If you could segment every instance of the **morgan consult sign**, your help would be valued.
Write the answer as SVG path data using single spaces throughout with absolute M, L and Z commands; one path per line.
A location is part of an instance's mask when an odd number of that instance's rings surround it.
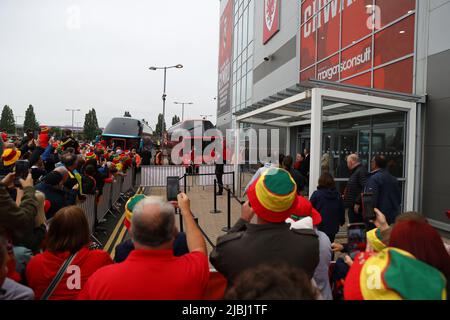
M 300 51 L 300 83 L 312 78 L 322 80 L 333 81 L 385 90 L 409 93 L 413 92 L 414 47 L 415 31 L 415 0 L 303 0 L 301 4 Z

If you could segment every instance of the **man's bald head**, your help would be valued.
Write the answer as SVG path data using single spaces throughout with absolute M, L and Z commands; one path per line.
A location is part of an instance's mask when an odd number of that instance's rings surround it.
M 360 162 L 359 156 L 356 154 L 350 154 L 347 158 L 347 166 L 349 169 L 350 170 L 354 169 Z
M 133 210 L 133 214 L 131 222 L 131 234 L 134 242 L 147 247 L 159 247 L 172 241 L 174 236 L 175 220 L 175 210 L 173 206 L 159 197 L 147 197 L 136 204 Z

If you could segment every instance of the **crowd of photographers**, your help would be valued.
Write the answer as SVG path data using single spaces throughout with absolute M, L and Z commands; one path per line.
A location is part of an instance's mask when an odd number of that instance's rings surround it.
M 295 159 L 285 157 L 275 164 L 267 164 L 258 171 L 245 190 L 246 198 L 239 219 L 227 233 L 217 239 L 216 245 L 208 255 L 205 239 L 194 218 L 188 195 L 179 193 L 176 201 L 169 202 L 157 197 L 138 194 L 131 197 L 125 205 L 125 223 L 131 238 L 118 245 L 114 262 L 105 251 L 93 247 L 85 212 L 78 205 L 88 193 L 100 199 L 104 184 L 113 182 L 114 175 L 123 175 L 130 166 L 140 166 L 140 155 L 117 148 L 113 150 L 101 142 L 95 145 L 80 145 L 68 131 L 60 141 L 49 137 L 44 127 L 36 140 L 31 133 L 21 141 L 3 143 L 0 190 L 0 299 L 120 300 L 125 299 L 284 299 L 325 300 L 418 299 L 447 300 L 450 258 L 446 247 L 437 231 L 418 213 L 401 213 L 395 179 L 387 172 L 383 156 L 374 157 L 370 176 L 362 170 L 357 155 L 349 155 L 347 163 L 352 175 L 343 196 L 337 191 L 324 157 L 318 189 L 309 200 L 302 195 L 309 176 L 309 151 Z M 349 237 L 347 244 L 338 243 L 335 239 L 340 226 L 344 225 L 346 214 L 352 222 L 359 222 L 355 238 Z M 175 225 L 175 210 L 183 216 L 184 232 L 180 232 Z M 365 194 L 370 195 L 371 211 L 365 199 Z M 339 251 L 349 253 L 335 261 Z

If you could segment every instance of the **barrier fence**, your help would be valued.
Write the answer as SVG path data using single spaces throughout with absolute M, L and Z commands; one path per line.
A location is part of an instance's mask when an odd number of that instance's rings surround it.
M 112 183 L 108 183 L 104 185 L 101 196 L 97 197 L 96 195 L 86 195 L 86 200 L 78 204 L 79 207 L 83 209 L 87 218 L 92 235 L 94 233 L 97 225 L 99 223 L 104 219 L 108 212 L 112 213 L 118 200 L 128 191 L 133 188 L 133 180 L 137 182 L 135 171 L 135 168 L 130 168 L 124 176 L 119 176 L 115 177 Z
M 195 179 L 180 179 L 180 186 L 184 186 L 184 182 L 189 186 L 193 186 L 194 183 L 199 186 L 205 187 L 206 186 L 213 186 L 215 177 L 215 165 L 202 165 L 193 170 L 190 167 L 173 165 L 169 166 L 158 166 L 152 165 L 150 166 L 142 166 L 140 175 L 141 180 L 139 185 L 145 187 L 164 187 L 167 183 L 167 177 L 173 176 L 177 176 L 181 178 L 185 174 L 190 177 L 195 177 Z M 233 165 L 224 165 L 223 185 L 232 186 L 234 177 L 229 173 L 233 171 Z
M 169 166 L 149 166 L 141 166 L 141 177 L 140 186 L 147 187 L 159 187 L 166 186 L 167 182 L 167 177 L 172 176 L 176 176 L 181 177 L 186 173 L 188 168 L 184 166 L 179 166 L 175 165 Z M 180 185 L 184 185 L 184 180 L 180 180 Z

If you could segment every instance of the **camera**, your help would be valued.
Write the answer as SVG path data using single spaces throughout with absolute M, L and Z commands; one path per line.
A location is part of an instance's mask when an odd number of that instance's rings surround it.
M 376 219 L 376 215 L 374 210 L 374 206 L 373 193 L 364 193 L 362 196 L 362 210 L 364 219 L 368 222 Z
M 15 175 L 14 184 L 15 186 L 20 188 L 21 186 L 20 179 L 26 179 L 29 173 L 30 165 L 30 164 L 28 160 L 17 160 L 15 164 Z
M 179 177 L 177 176 L 170 176 L 168 177 L 167 178 L 167 184 L 166 189 L 167 197 L 167 201 L 177 201 L 177 197 L 180 192 Z

